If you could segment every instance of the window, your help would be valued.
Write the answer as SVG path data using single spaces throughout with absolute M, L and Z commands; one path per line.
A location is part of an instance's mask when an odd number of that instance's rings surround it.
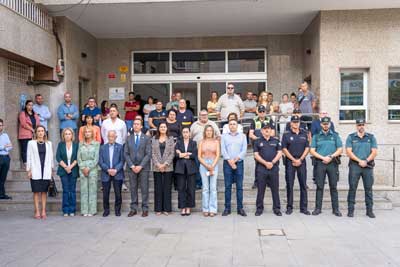
M 180 52 L 172 53 L 172 65 L 173 73 L 216 73 L 225 72 L 225 51 L 219 52 Z
M 342 70 L 340 74 L 341 76 L 340 99 L 340 106 L 339 119 L 342 121 L 350 121 L 355 120 L 360 118 L 367 119 L 367 70 Z
M 28 81 L 29 69 L 30 68 L 26 65 L 15 61 L 9 60 L 8 63 L 8 81 L 15 83 L 19 83 L 24 84 Z
M 155 99 L 160 100 L 162 101 L 164 108 L 166 104 L 170 100 L 169 91 L 170 86 L 168 83 L 158 84 L 153 84 L 147 83 L 145 84 L 133 84 L 132 89 L 133 93 L 134 91 L 136 95 L 141 95 L 142 99 L 148 100 L 146 99 L 150 96 L 151 96 Z
M 391 70 L 389 71 L 388 84 L 389 95 L 388 104 L 389 104 L 388 109 L 388 119 L 391 120 L 400 120 L 400 69 L 396 70 Z
M 137 74 L 148 74 L 165 73 L 169 73 L 169 54 L 168 52 L 166 53 L 134 53 L 133 57 L 134 63 L 134 73 Z
M 265 50 L 259 51 L 228 51 L 228 72 L 265 72 Z

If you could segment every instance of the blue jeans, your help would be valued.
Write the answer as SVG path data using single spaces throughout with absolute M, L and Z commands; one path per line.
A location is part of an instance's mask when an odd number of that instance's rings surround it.
M 243 183 L 244 167 L 243 160 L 236 162 L 237 167 L 234 171 L 231 167 L 228 162 L 224 159 L 223 168 L 224 175 L 225 191 L 225 210 L 231 211 L 231 198 L 232 184 L 236 182 L 237 211 L 243 209 Z
M 126 125 L 128 132 L 133 126 L 133 120 L 125 120 Z
M 218 169 L 218 165 L 215 167 L 213 176 L 207 176 L 207 174 L 205 174 L 209 171 L 202 165 L 200 165 L 200 173 L 202 180 L 203 187 L 202 188 L 202 208 L 203 212 L 206 212 L 217 213 L 217 209 L 218 205 L 217 200 L 217 185 Z M 205 159 L 206 164 L 212 164 L 214 160 L 214 159 Z
M 76 211 L 76 187 L 77 177 L 73 177 L 71 173 L 64 176 L 61 176 L 62 186 L 63 191 L 62 198 L 62 209 L 64 214 L 68 214 L 75 213 Z

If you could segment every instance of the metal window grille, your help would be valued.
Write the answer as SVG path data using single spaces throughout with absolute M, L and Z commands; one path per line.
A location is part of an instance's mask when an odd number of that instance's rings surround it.
M 26 65 L 15 61 L 9 60 L 8 63 L 8 81 L 15 83 L 26 83 L 28 80 L 29 71 L 29 67 Z

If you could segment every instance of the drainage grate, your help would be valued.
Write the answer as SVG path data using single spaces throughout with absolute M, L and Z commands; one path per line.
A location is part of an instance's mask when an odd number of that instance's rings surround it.
M 259 236 L 286 236 L 286 235 L 283 229 L 258 229 L 258 232 Z

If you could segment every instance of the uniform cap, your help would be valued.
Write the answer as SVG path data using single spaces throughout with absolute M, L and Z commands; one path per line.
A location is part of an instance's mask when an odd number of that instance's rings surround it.
M 331 122 L 331 118 L 329 117 L 324 117 L 321 119 L 321 123 L 330 123 Z

